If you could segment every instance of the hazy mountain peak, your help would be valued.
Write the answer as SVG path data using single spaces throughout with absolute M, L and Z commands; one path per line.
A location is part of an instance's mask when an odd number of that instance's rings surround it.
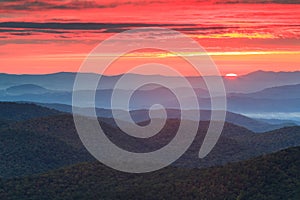
M 21 84 L 23 85 L 18 85 L 7 88 L 6 91 L 9 94 L 15 95 L 26 94 L 41 94 L 49 92 L 49 90 L 41 86 L 33 84 Z

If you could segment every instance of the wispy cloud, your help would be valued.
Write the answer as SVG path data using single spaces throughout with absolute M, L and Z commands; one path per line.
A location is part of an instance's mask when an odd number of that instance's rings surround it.
M 5 1 L 1 1 L 2 5 L 2 9 L 13 10 L 39 10 L 60 9 L 77 9 L 98 8 L 112 8 L 117 6 L 120 4 L 114 3 L 108 3 L 104 4 L 102 3 L 98 3 L 95 1 L 67 1 L 61 0 L 63 1 L 53 0 L 48 0 L 50 1 L 42 0 L 26 0 L 22 1 L 10 0 L 3 0 Z
M 216 0 L 215 3 L 224 4 L 269 4 L 273 3 L 282 4 L 300 4 L 300 0 Z
M 121 28 L 140 27 L 153 27 L 158 26 L 162 27 L 185 26 L 195 26 L 195 24 L 187 24 L 157 23 L 44 23 L 24 22 L 0 22 L 0 27 L 9 28 L 26 28 L 47 29 L 53 29 L 74 30 L 95 30 L 113 28 Z
M 101 0 L 22 0 L 1 0 L 0 2 L 1 6 L 0 10 L 7 10 L 5 11 L 14 10 L 16 11 L 21 10 L 33 11 L 52 10 L 72 10 L 93 9 L 97 8 L 100 9 L 111 8 L 115 8 L 121 6 L 132 5 L 136 6 L 154 4 L 175 4 L 185 2 L 183 1 L 178 1 L 166 0 L 162 1 L 156 0 L 147 0 L 143 1 L 137 0 L 129 0 L 121 1 L 109 0 L 105 1 Z M 205 0 L 190 0 L 185 3 L 191 4 L 268 4 L 272 3 L 281 4 L 300 4 L 300 0 Z
M 24 1 L 16 0 L 1 0 L 0 3 L 2 4 L 1 9 L 5 10 L 50 10 L 54 9 L 63 10 L 79 10 L 83 9 L 108 8 L 114 8 L 119 6 L 128 5 L 145 5 L 155 3 L 163 3 L 163 1 L 153 1 L 155 0 L 147 1 L 139 1 L 135 0 L 121 1 L 110 0 L 106 1 L 98 0 L 22 0 Z

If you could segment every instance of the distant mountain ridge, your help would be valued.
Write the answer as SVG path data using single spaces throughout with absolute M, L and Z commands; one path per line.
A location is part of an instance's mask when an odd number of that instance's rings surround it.
M 278 112 L 300 112 L 300 84 L 288 85 L 270 88 L 265 89 L 254 93 L 227 93 L 228 110 L 233 112 L 242 113 Z M 147 89 L 142 88 L 134 92 L 129 105 L 131 110 L 146 109 L 155 103 L 160 103 L 169 109 L 179 109 L 179 104 L 174 94 L 165 88 L 159 87 L 153 87 Z M 54 103 L 72 105 L 72 92 L 62 91 L 52 91 L 41 94 L 29 94 L 11 95 L 0 92 L 0 101 L 21 101 L 41 103 L 47 103 L 56 104 Z M 100 108 L 111 109 L 111 96 L 113 91 L 123 95 L 127 94 L 131 91 L 118 89 L 115 90 L 109 89 L 96 90 L 96 107 Z M 211 98 L 209 95 L 208 91 L 200 88 L 196 88 L 195 92 L 197 96 L 200 109 L 209 110 L 211 105 Z M 189 103 L 192 99 L 187 94 L 184 88 L 177 88 L 178 94 L 182 96 L 187 105 L 194 105 Z M 82 107 L 90 107 L 94 104 L 83 99 L 79 104 Z M 78 91 L 75 93 L 83 96 L 94 93 L 91 89 L 84 91 Z M 198 109 L 191 106 L 182 108 L 183 109 Z M 116 102 L 122 102 L 124 99 L 117 99 Z M 211 97 L 215 99 L 219 97 Z M 21 93 L 27 93 L 25 91 Z
M 227 91 L 227 109 L 232 112 L 245 114 L 268 113 L 295 113 L 297 117 L 300 112 L 300 71 L 290 72 L 277 72 L 258 71 L 232 79 L 222 77 Z M 41 103 L 48 104 L 61 104 L 72 105 L 73 84 L 77 73 L 62 72 L 62 73 L 39 75 L 22 75 L 0 74 L 0 101 L 20 101 Z M 204 80 L 203 77 L 186 77 L 193 87 L 198 99 L 199 108 L 192 107 L 191 98 L 187 92 L 186 86 L 177 85 L 179 77 L 170 77 L 158 75 L 147 75 L 129 74 L 130 80 L 134 81 L 152 79 L 150 80 L 167 81 L 174 86 L 177 93 L 185 99 L 187 107 L 181 108 L 192 110 L 196 109 L 207 110 L 211 110 L 211 97 Z M 151 84 L 144 86 L 135 91 L 130 101 L 129 110 L 136 110 L 147 109 L 151 105 L 158 103 L 162 104 L 166 109 L 179 109 L 179 104 L 173 93 L 160 86 Z M 115 76 L 103 76 L 97 88 L 95 102 L 97 108 L 111 109 L 111 96 L 113 91 L 118 92 L 122 95 L 130 92 L 125 83 L 121 85 L 121 88 L 114 88 L 115 83 L 120 79 L 121 75 Z M 89 89 L 91 83 L 100 77 L 96 74 L 87 73 L 81 75 L 87 78 L 82 87 L 88 89 L 77 91 L 75 93 L 84 96 L 95 92 Z M 91 107 L 94 102 L 88 102 L 83 99 L 77 106 L 84 107 Z M 299 120 L 296 117 L 290 116 L 289 120 Z M 115 101 L 119 104 L 124 100 L 120 98 Z M 204 77 L 213 81 L 217 77 Z M 212 98 L 219 98 L 215 96 Z
M 246 75 L 240 76 L 233 80 L 230 80 L 225 77 L 223 78 L 226 88 L 228 92 L 255 92 L 266 88 L 280 86 L 285 85 L 300 84 L 300 71 L 290 72 L 276 72 L 258 71 Z M 5 89 L 12 86 L 26 84 L 33 84 L 53 90 L 72 91 L 74 81 L 77 73 L 71 72 L 61 72 L 59 73 L 40 75 L 24 75 L 4 74 L 0 74 L 0 89 Z M 132 82 L 136 79 L 143 79 L 147 80 L 147 77 L 151 77 L 157 80 L 164 79 L 173 84 L 178 83 L 178 77 L 171 77 L 156 75 L 146 75 L 130 74 Z M 122 76 L 118 75 L 116 76 L 103 76 L 103 81 L 101 84 L 101 89 L 111 89 L 119 78 Z M 194 88 L 199 88 L 206 89 L 206 85 L 202 77 L 186 77 L 190 81 Z M 98 75 L 96 74 L 83 74 L 86 78 L 86 84 L 87 86 L 93 81 L 97 79 Z M 216 77 L 209 77 L 205 77 L 212 80 Z M 179 88 L 183 86 L 178 85 Z
M 230 96 L 234 96 L 245 97 L 261 99 L 295 99 L 300 98 L 300 84 L 296 84 L 294 85 L 287 85 L 274 87 L 268 88 L 262 90 L 257 92 L 244 94 L 240 93 L 234 93 L 230 94 Z

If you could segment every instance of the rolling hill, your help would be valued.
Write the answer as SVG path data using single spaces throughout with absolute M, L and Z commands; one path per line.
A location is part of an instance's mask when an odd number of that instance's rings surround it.
M 199 161 L 198 153 L 202 143 L 208 127 L 208 122 L 200 122 L 198 133 L 193 143 L 185 154 L 178 160 L 173 165 L 188 168 L 200 168 L 225 164 L 229 162 L 235 162 L 252 158 L 257 156 L 274 152 L 286 148 L 300 145 L 300 127 L 289 127 L 259 134 L 250 131 L 242 127 L 227 123 L 225 125 L 221 137 L 211 153 L 203 159 Z M 81 156 L 87 153 L 78 136 L 74 124 L 73 119 L 71 115 L 57 115 L 41 118 L 28 120 L 14 123 L 10 123 L 8 131 L 15 131 L 20 132 L 25 131 L 29 131 L 34 135 L 44 136 L 39 139 L 51 137 L 52 140 L 72 149 L 72 151 L 78 151 Z M 153 151 L 166 145 L 173 137 L 180 122 L 176 119 L 168 119 L 167 123 L 160 133 L 151 138 L 145 140 L 129 136 L 116 127 L 111 125 L 112 121 L 106 118 L 99 118 L 100 122 L 104 131 L 109 139 L 121 148 L 134 152 L 146 152 Z M 74 162 L 85 161 L 85 157 L 80 157 L 84 159 L 74 159 Z M 23 150 L 18 153 L 13 154 L 16 156 L 23 155 Z M 15 135 L 14 140 L 18 142 L 20 138 Z M 43 148 L 43 152 L 47 147 L 42 145 L 38 148 Z M 48 140 L 43 142 L 38 143 L 47 145 Z M 1 140 L 6 141 L 7 133 Z M 60 157 L 59 152 L 56 156 Z M 32 151 L 27 150 L 29 154 Z M 87 156 L 88 160 L 91 157 Z
M 15 121 L 31 119 L 32 118 L 37 118 L 47 116 L 51 116 L 61 114 L 62 112 L 44 107 L 38 106 L 32 103 L 24 103 L 4 102 L 0 102 L 0 119 L 7 120 Z
M 1 140 L 0 145 L 0 177 L 5 178 L 18 176 L 33 175 L 31 174 L 41 173 L 61 167 L 89 160 L 93 160 L 88 152 L 82 150 L 80 151 L 59 140 L 58 140 L 51 136 L 22 130 L 0 129 L 0 136 Z
M 67 165 L 91 160 L 92 159 L 81 142 L 76 131 L 72 115 L 63 113 L 31 104 L 2 103 L 1 105 L 7 110 L 0 115 L 8 117 L 2 121 L 0 132 L 1 147 L 0 156 L 3 160 L 0 164 L 1 177 L 21 176 L 42 173 L 54 168 L 63 167 Z M 219 165 L 223 165 L 229 162 L 235 162 L 274 152 L 283 149 L 300 145 L 300 127 L 288 127 L 268 132 L 258 134 L 240 126 L 229 123 L 225 123 L 221 137 L 213 150 L 208 156 L 201 160 L 197 156 L 208 127 L 208 121 L 201 121 L 198 133 L 193 143 L 188 150 L 174 165 L 186 168 L 200 168 Z M 110 118 L 105 118 L 101 117 L 99 120 L 103 129 L 110 140 L 122 148 L 134 152 L 147 152 L 155 150 L 169 143 L 174 136 L 179 125 L 179 120 L 170 118 L 163 129 L 157 135 L 145 140 L 132 137 L 122 132 L 118 127 L 114 126 L 114 121 Z M 10 165 L 9 170 L 7 170 L 7 165 Z M 17 115 L 12 115 L 15 113 L 20 113 Z M 16 120 L 20 121 L 11 121 L 11 119 Z M 51 161 L 49 165 L 49 158 Z
M 228 164 L 224 166 L 205 169 L 185 169 L 172 167 L 168 167 L 158 171 L 145 174 L 132 174 L 122 173 L 108 168 L 99 163 L 85 163 L 57 170 L 44 174 L 21 178 L 0 181 L 0 195 L 1 199 L 30 199 L 34 200 L 47 199 L 58 199 L 62 200 L 75 199 L 87 199 L 91 200 L 106 199 L 207 199 L 247 199 L 276 200 L 282 199 L 297 200 L 300 196 L 300 170 L 299 172 L 300 164 L 299 158 L 300 152 L 300 147 L 294 147 L 276 153 L 255 158 L 250 160 L 237 163 Z

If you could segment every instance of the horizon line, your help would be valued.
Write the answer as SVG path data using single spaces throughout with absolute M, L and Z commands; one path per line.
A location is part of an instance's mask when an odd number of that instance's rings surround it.
M 33 75 L 31 76 L 40 75 L 47 75 L 64 74 L 62 73 L 71 74 L 75 74 L 79 73 L 84 74 L 93 74 L 100 75 L 99 73 L 93 72 L 85 72 L 67 71 L 56 71 L 58 72 L 42 73 L 12 73 L 0 72 L 1 75 L 5 74 L 6 75 Z M 108 75 L 102 74 L 102 76 L 112 77 L 121 76 L 125 74 L 137 75 L 144 76 L 153 76 L 172 77 L 179 77 L 177 76 L 168 75 L 160 74 L 147 74 L 129 73 L 122 73 L 118 74 L 112 74 Z M 295 73 L 300 72 L 300 70 L 288 71 L 276 71 L 260 70 L 256 70 L 248 73 L 242 74 L 241 75 L 237 74 L 239 76 L 246 76 L 255 73 L 259 72 L 262 73 Z M 200 77 L 198 76 L 189 75 L 187 76 L 183 76 L 186 77 Z M 226 76 L 227 73 L 223 75 L 219 74 L 223 77 Z M 208 76 L 217 76 L 215 75 L 205 75 Z

